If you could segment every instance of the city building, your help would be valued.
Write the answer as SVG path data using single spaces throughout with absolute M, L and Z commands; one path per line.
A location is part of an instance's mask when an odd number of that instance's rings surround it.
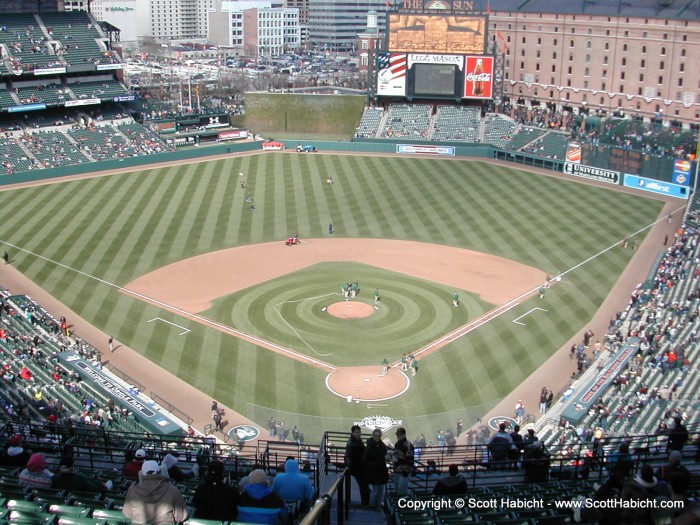
M 300 35 L 299 10 L 294 8 L 277 7 L 269 1 L 226 1 L 221 3 L 219 11 L 215 11 L 209 14 L 210 24 L 209 41 L 220 46 L 234 49 L 239 48 L 244 55 L 255 57 L 278 56 L 297 49 L 301 46 Z
M 377 11 L 377 21 L 380 32 L 384 30 L 389 1 L 383 0 L 308 0 L 308 46 L 326 52 L 343 52 L 356 51 L 357 35 L 366 30 L 367 13 L 372 10 Z

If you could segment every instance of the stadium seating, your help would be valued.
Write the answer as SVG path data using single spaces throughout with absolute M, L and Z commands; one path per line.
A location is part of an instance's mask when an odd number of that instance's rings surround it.
M 506 149 L 517 151 L 541 137 L 546 131 L 539 128 L 524 126 L 514 134 L 510 141 L 505 145 Z
M 499 147 L 504 148 L 511 140 L 515 133 L 516 127 L 515 123 L 510 118 L 495 114 L 488 114 L 485 121 L 484 142 Z
M 387 115 L 378 133 L 378 138 L 404 138 L 427 139 L 429 135 L 431 123 L 431 106 L 422 105 L 392 104 L 389 108 Z
M 6 89 L 2 88 L 0 91 L 0 107 L 11 107 L 19 104 L 18 103 L 10 92 Z
M 48 84 L 37 86 L 16 86 L 16 92 L 21 104 L 25 104 L 44 103 L 48 105 L 56 105 L 64 103 L 65 100 L 69 98 L 67 94 L 62 87 L 55 84 Z
M 382 108 L 370 107 L 365 107 L 361 118 L 356 130 L 355 137 L 360 138 L 375 138 L 378 132 L 384 112 L 383 112 Z
M 62 13 L 42 13 L 41 18 L 50 37 L 61 42 L 62 46 L 62 57 L 70 65 L 78 65 L 97 62 L 102 53 L 107 50 L 103 42 L 105 38 L 97 26 L 93 24 L 88 14 L 82 10 Z
M 521 149 L 532 154 L 553 159 L 564 159 L 570 135 L 558 132 L 550 131 L 545 133 L 539 138 L 533 141 Z
M 38 160 L 43 167 L 52 167 L 83 163 L 90 161 L 87 157 L 81 153 L 79 145 L 71 141 L 61 132 L 56 131 L 52 132 L 35 132 L 24 135 L 20 139 Z
M 68 84 L 68 88 L 72 91 L 76 99 L 90 99 L 94 98 L 102 100 L 111 100 L 115 97 L 122 97 L 130 94 L 122 84 L 113 79 L 107 79 L 96 81 L 87 81 L 84 79 L 79 82 Z
M 0 27 L 0 44 L 4 44 L 9 54 L 10 69 L 6 68 L 10 74 L 20 70 L 31 70 L 46 67 L 63 67 L 61 60 L 47 45 L 46 41 L 48 37 L 34 15 L 28 14 L 14 14 L 8 15 L 4 14 Z
M 34 168 L 37 165 L 17 143 L 10 139 L 0 139 L 0 173 L 13 173 L 27 171 Z
M 435 121 L 435 128 L 432 134 L 432 138 L 436 140 L 443 141 L 480 142 L 480 108 L 476 107 L 454 106 L 439 106 Z

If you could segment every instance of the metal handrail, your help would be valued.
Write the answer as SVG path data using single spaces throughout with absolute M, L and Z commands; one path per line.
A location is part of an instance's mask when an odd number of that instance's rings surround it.
M 310 525 L 314 524 L 321 525 L 327 525 L 331 523 L 330 512 L 333 497 L 336 493 L 338 497 L 337 514 L 337 525 L 342 525 L 344 520 L 345 492 L 343 489 L 349 469 L 347 467 L 337 478 L 330 488 L 327 493 L 318 498 L 311 509 L 304 518 L 300 521 L 299 525 Z

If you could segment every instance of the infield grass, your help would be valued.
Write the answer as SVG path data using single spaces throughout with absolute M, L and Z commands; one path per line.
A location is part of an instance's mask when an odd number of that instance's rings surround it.
M 210 309 L 201 315 L 337 366 L 379 365 L 384 356 L 394 361 L 404 353 L 410 353 L 482 315 L 493 307 L 471 294 L 461 293 L 460 308 L 453 308 L 451 303 L 453 288 L 362 264 L 348 263 L 320 263 L 216 300 Z M 325 308 L 334 303 L 344 301 L 340 288 L 341 283 L 355 280 L 360 283 L 361 291 L 354 301 L 375 306 L 373 294 L 375 287 L 381 289 L 381 300 L 370 316 L 358 319 L 342 319 L 332 316 Z
M 634 253 L 613 245 L 625 236 L 642 230 L 657 219 L 663 204 L 654 199 L 480 162 L 371 156 L 279 153 L 258 155 L 147 170 L 3 192 L 0 213 L 3 248 L 10 251 L 16 267 L 93 324 L 220 401 L 263 424 L 270 415 L 284 416 L 287 427 L 298 423 L 309 439 L 327 429 L 345 429 L 356 418 L 379 413 L 406 420 L 412 433 L 451 426 L 458 416 L 470 423 L 508 393 L 576 333 L 583 331 Z M 324 384 L 325 372 L 258 347 L 119 292 L 116 287 L 167 264 L 199 254 L 240 245 L 285 239 L 292 231 L 304 238 L 324 237 L 331 221 L 337 236 L 404 239 L 455 246 L 513 259 L 555 275 L 577 266 L 565 277 L 566 283 L 549 290 L 544 301 L 529 299 L 504 315 L 420 361 L 420 371 L 409 391 L 386 407 L 370 410 L 328 394 Z M 402 319 L 392 319 L 392 331 L 377 331 L 372 341 L 396 353 L 388 359 L 400 359 L 399 348 L 391 346 Z M 146 323 L 157 316 L 192 330 L 185 336 L 163 323 Z M 511 322 L 537 306 L 547 309 L 528 314 L 526 327 Z M 256 301 L 252 290 L 230 300 L 234 311 L 238 300 Z M 245 194 L 253 195 L 258 210 L 249 212 Z M 246 174 L 248 188 L 240 189 L 237 172 Z M 301 311 L 283 309 L 286 315 L 301 318 Z M 330 173 L 336 182 L 331 190 L 324 181 Z M 280 331 L 280 324 L 260 319 L 274 330 Z M 412 317 L 406 314 L 403 323 L 408 331 Z M 272 291 L 261 285 L 259 298 Z M 446 325 L 456 320 L 436 315 Z M 427 338 L 418 332 L 410 343 Z

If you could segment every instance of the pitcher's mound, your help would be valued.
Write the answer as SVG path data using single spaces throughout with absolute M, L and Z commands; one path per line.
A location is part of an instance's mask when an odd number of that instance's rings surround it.
M 365 303 L 354 301 L 350 301 L 346 302 L 344 301 L 331 304 L 327 309 L 328 313 L 338 318 L 349 319 L 363 318 L 373 314 L 374 308 L 370 305 Z
M 410 385 L 409 377 L 397 368 L 391 368 L 386 376 L 382 375 L 383 366 L 352 366 L 350 367 L 340 367 L 326 376 L 326 386 L 333 393 L 344 398 L 352 396 L 353 401 L 367 402 L 372 401 L 383 401 L 394 398 L 406 392 Z

